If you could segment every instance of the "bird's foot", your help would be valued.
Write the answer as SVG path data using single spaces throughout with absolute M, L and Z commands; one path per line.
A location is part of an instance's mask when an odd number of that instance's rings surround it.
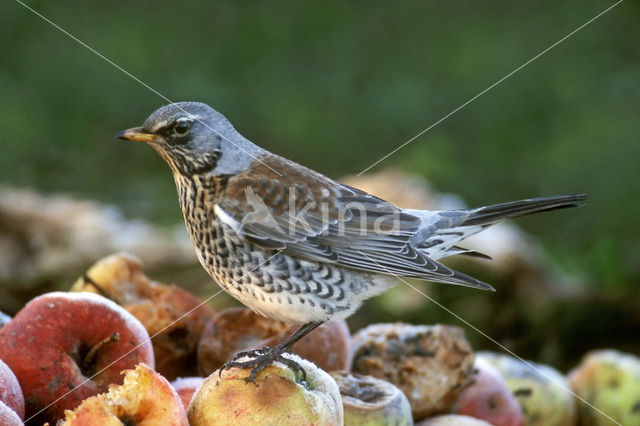
M 258 373 L 275 361 L 281 362 L 294 371 L 302 374 L 303 380 L 306 380 L 306 372 L 298 363 L 289 358 L 283 356 L 287 347 L 276 346 L 272 347 L 265 347 L 258 349 L 240 352 L 236 353 L 232 359 L 224 364 L 219 370 L 219 377 L 223 371 L 234 367 L 243 369 L 252 368 L 249 377 L 244 378 L 245 382 L 256 384 L 255 378 Z M 253 358 L 245 361 L 238 361 L 246 357 Z

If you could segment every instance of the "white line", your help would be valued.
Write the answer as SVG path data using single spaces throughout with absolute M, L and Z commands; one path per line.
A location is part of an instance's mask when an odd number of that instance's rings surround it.
M 488 335 L 452 311 L 412 285 L 401 277 L 395 274 L 371 258 L 365 253 L 359 250 L 356 250 L 371 261 L 375 263 L 389 274 L 401 281 L 432 302 L 469 327 L 486 338 L 505 351 L 525 364 L 536 372 L 564 390 L 570 393 L 576 398 L 590 407 L 616 424 L 622 426 L 621 424 L 593 405 L 553 378 L 547 375 L 530 362 L 522 358 Z
M 221 289 L 190 310 L 179 317 L 155 333 L 146 340 L 119 357 L 110 363 L 102 369 L 91 376 L 78 385 L 74 386 L 77 388 L 92 380 L 95 377 L 140 347 L 148 342 L 168 328 L 190 314 L 197 309 L 211 300 L 224 291 Z M 25 420 L 26 424 L 32 419 L 74 391 L 74 389 L 72 389 L 67 392 Z M 234 281 L 237 282 L 243 278 L 248 274 L 252 272 L 266 263 L 274 257 L 281 253 L 284 250 L 279 250 L 271 256 Z
M 511 72 L 501 78 L 488 87 L 477 94 L 458 107 L 453 110 L 429 126 L 425 129 L 396 148 L 392 151 L 375 162 L 368 167 L 356 175 L 359 176 L 366 172 L 398 151 L 431 129 L 475 100 L 505 80 L 561 43 L 618 5 L 625 0 L 619 0 L 619 1 L 606 9 L 582 25 L 553 44 L 530 59 Z
M 131 78 L 146 88 L 169 103 L 175 103 L 173 101 L 156 90 L 102 54 L 61 27 L 29 6 L 24 3 L 20 0 L 14 0 L 18 3 L 75 41 Z M 233 142 L 223 135 L 200 120 L 197 120 L 198 122 L 236 147 L 249 155 L 255 160 L 259 162 L 276 173 L 280 176 L 284 176 L 282 174 L 260 160 L 244 149 Z M 178 107 L 183 113 L 187 114 L 189 113 L 182 108 Z

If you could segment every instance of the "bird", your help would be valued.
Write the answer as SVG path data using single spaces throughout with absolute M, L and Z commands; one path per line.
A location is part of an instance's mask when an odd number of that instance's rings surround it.
M 279 361 L 298 369 L 298 364 L 283 355 L 300 339 L 325 322 L 349 317 L 367 299 L 382 293 L 406 278 L 492 290 L 490 285 L 442 264 L 439 259 L 453 255 L 487 256 L 457 245 L 463 240 L 503 220 L 529 214 L 584 205 L 587 197 L 581 194 L 540 197 L 474 208 L 440 211 L 404 209 L 359 189 L 346 185 L 260 147 L 241 135 L 223 115 L 206 104 L 198 102 L 178 102 L 162 106 L 151 114 L 140 127 L 129 128 L 117 134 L 117 138 L 149 144 L 168 165 L 173 175 L 184 220 L 200 263 L 227 293 L 260 315 L 300 326 L 296 331 L 277 345 L 238 353 L 221 368 L 220 372 L 231 367 L 252 368 L 247 381 L 253 382 L 257 374 L 272 362 Z

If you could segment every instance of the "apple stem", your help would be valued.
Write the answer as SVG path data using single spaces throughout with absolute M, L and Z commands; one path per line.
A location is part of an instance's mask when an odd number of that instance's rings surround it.
M 109 293 L 100 285 L 95 281 L 86 273 L 82 276 L 82 278 L 85 284 L 89 284 L 97 290 L 99 294 L 111 300 L 113 300 Z
M 117 331 L 108 337 L 96 343 L 90 350 L 85 357 L 83 361 L 83 366 L 87 369 L 92 366 L 95 357 L 98 351 L 108 344 L 114 343 L 120 341 L 120 335 Z

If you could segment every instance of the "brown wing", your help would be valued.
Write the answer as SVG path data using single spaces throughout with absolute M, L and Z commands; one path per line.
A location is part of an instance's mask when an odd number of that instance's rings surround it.
M 271 154 L 260 158 L 261 162 L 254 162 L 252 170 L 230 177 L 217 206 L 235 221 L 238 234 L 247 240 L 266 249 L 283 250 L 290 255 L 309 260 L 331 263 L 374 272 L 400 275 L 442 282 L 485 287 L 477 281 L 456 272 L 429 258 L 411 244 L 411 238 L 419 229 L 421 222 L 419 218 L 387 202 L 360 190 L 332 181 L 326 177 L 283 158 Z

